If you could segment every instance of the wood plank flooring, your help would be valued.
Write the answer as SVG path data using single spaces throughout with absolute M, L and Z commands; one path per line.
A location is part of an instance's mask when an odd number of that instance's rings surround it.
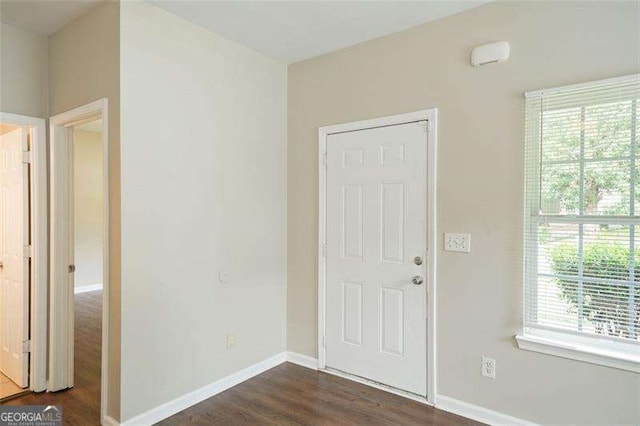
M 10 379 L 6 376 L 0 372 L 0 402 L 6 399 L 12 398 L 19 394 L 23 393 L 28 392 L 28 389 L 22 389 Z
M 477 425 L 478 423 L 405 398 L 325 373 L 315 371 L 289 363 L 285 363 L 169 418 L 160 423 L 167 426 L 178 425 L 422 425 Z M 51 393 L 28 394 L 6 402 L 12 405 L 36 404 L 43 405 L 63 405 L 64 425 L 100 425 L 101 293 L 97 291 L 75 295 L 75 332 L 75 387 L 66 391 Z
M 101 325 L 102 291 L 94 291 L 75 295 L 75 388 L 53 393 L 30 393 L 5 402 L 9 405 L 63 405 L 63 424 L 76 425 L 100 425 L 100 383 L 101 361 Z
M 478 423 L 390 393 L 325 373 L 315 371 L 289 363 L 285 363 L 177 414 L 161 422 L 165 426 L 192 424 L 197 425 L 405 425 L 478 425 Z

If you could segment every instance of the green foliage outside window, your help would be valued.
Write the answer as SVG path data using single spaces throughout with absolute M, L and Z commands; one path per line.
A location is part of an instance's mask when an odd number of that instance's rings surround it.
M 640 330 L 640 291 L 638 287 L 640 280 L 640 250 L 636 250 L 634 254 L 634 269 L 633 318 L 629 318 L 629 305 L 631 296 L 629 283 L 594 283 L 588 282 L 590 277 L 604 279 L 628 280 L 631 269 L 631 259 L 629 246 L 593 242 L 584 244 L 582 269 L 584 280 L 582 288 L 583 314 L 594 326 L 596 332 L 600 334 L 619 337 L 634 338 Z M 577 246 L 573 244 L 560 244 L 551 251 L 551 264 L 554 274 L 568 276 L 578 276 L 580 266 Z M 569 309 L 576 313 L 579 307 L 578 281 L 574 279 L 556 278 L 562 299 L 568 302 Z M 634 324 L 635 336 L 630 331 L 629 324 Z
M 630 163 L 626 159 L 634 149 L 639 156 L 640 148 L 637 143 L 632 146 L 632 102 L 621 102 L 619 103 L 568 109 L 557 113 L 549 113 L 545 118 L 543 132 L 541 201 L 544 213 L 559 213 L 561 209 L 567 212 L 577 212 L 581 210 L 586 214 L 599 214 L 624 215 L 629 214 L 630 195 L 633 195 L 636 200 L 640 199 L 640 174 L 631 172 Z M 612 194 L 617 194 L 621 197 L 613 204 L 599 205 L 604 197 Z M 579 161 L 585 159 L 591 160 L 584 166 L 584 180 L 580 183 Z M 631 178 L 636 182 L 634 194 L 629 194 Z M 584 199 L 582 207 L 579 202 L 581 188 Z M 581 139 L 584 143 L 581 150 Z

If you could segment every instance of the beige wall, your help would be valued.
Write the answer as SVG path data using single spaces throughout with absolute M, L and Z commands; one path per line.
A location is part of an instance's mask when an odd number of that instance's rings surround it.
M 165 11 L 143 2 L 122 2 L 121 11 L 122 202 L 122 418 L 126 420 L 285 350 L 286 304 L 286 66 L 242 46 L 229 41 Z M 226 334 L 235 333 L 235 347 L 226 350 Z M 228 282 L 220 283 L 217 277 L 220 271 L 228 272 Z
M 640 3 L 537 3 L 502 2 L 483 6 L 463 13 L 289 66 L 288 127 L 288 350 L 316 357 L 317 321 L 316 275 L 317 189 L 317 127 L 435 107 L 439 108 L 438 192 L 438 232 L 470 232 L 474 243 L 470 254 L 445 253 L 438 246 L 437 353 L 438 393 L 540 423 L 640 423 L 640 375 L 633 373 L 516 349 L 513 338 L 521 326 L 524 106 L 524 91 L 624 75 L 640 71 Z M 509 40 L 513 54 L 507 63 L 472 69 L 468 62 L 471 47 L 496 40 Z M 497 379 L 493 381 L 480 376 L 480 358 L 483 354 L 497 359 Z
M 74 275 L 74 284 L 75 288 L 101 284 L 103 279 L 102 255 L 103 231 L 103 156 L 102 133 L 98 132 L 74 129 L 73 140 L 73 148 L 74 168 L 73 172 L 74 188 L 74 261 L 76 268 Z
M 0 23 L 0 111 L 38 117 L 47 119 L 48 105 L 48 48 L 47 37 L 30 33 L 7 24 Z
M 49 111 L 52 116 L 105 97 L 109 100 L 108 120 L 109 138 L 109 177 L 110 193 L 109 198 L 110 220 L 110 311 L 109 326 L 110 333 L 109 350 L 109 381 L 108 414 L 118 420 L 120 416 L 120 234 L 120 136 L 119 61 L 119 2 L 105 2 L 66 26 L 49 38 Z

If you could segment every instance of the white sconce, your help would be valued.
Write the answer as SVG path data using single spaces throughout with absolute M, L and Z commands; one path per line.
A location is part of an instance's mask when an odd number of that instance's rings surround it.
M 506 41 L 501 41 L 478 46 L 472 49 L 471 54 L 471 62 L 472 66 L 477 67 L 492 63 L 498 63 L 506 61 L 509 57 L 510 53 L 510 44 Z

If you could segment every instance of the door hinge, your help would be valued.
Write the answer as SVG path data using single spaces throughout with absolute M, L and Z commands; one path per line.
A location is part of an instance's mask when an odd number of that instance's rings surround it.
M 23 154 L 22 158 L 22 162 L 28 164 L 30 164 L 32 161 L 31 151 L 23 151 L 22 154 Z
M 326 168 L 327 166 L 327 152 L 323 152 L 322 155 L 321 162 L 322 166 Z
M 26 340 L 22 342 L 22 351 L 23 353 L 27 353 L 31 352 L 31 342 L 30 340 Z
M 326 243 L 322 245 L 322 254 L 325 259 L 327 256 L 327 247 Z
M 23 257 L 26 258 L 31 258 L 32 256 L 32 246 L 30 245 L 25 245 L 27 246 L 23 246 Z

